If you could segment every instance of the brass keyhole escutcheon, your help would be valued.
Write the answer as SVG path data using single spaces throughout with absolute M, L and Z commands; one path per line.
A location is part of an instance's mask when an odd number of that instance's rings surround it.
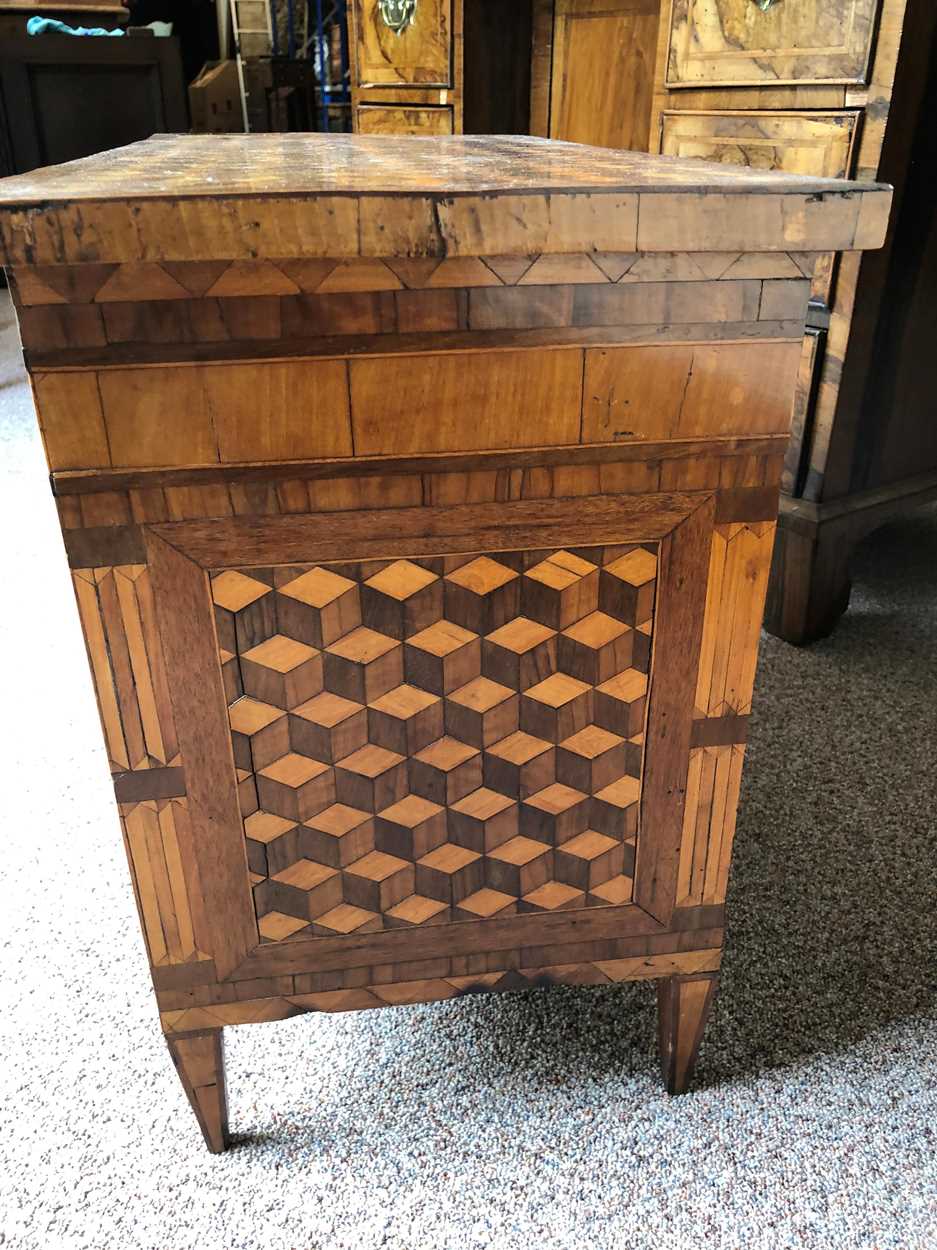
M 378 9 L 381 17 L 385 24 L 399 36 L 411 25 L 414 19 L 418 0 L 378 0 Z
M 780 0 L 753 0 L 753 3 L 763 12 L 768 12 Z

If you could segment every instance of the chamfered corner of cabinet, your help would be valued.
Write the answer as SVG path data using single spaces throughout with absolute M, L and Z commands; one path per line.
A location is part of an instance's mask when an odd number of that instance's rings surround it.
M 886 183 L 862 193 L 852 248 L 847 250 L 863 251 L 880 249 L 884 244 L 887 234 L 893 200 L 893 188 Z

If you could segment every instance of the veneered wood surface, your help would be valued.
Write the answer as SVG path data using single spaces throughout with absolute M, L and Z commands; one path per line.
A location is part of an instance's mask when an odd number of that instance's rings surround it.
M 248 259 L 264 253 L 309 257 L 476 255 L 564 251 L 844 249 L 877 246 L 883 237 L 890 193 L 883 187 L 737 170 L 723 166 L 519 137 L 399 137 L 390 145 L 380 136 L 258 135 L 254 136 L 166 136 L 0 183 L 0 241 L 6 263 L 95 263 L 121 261 Z M 643 214 L 638 211 L 641 197 L 654 197 Z
M 390 86 L 423 84 L 444 86 L 451 83 L 451 50 L 452 0 L 420 0 L 412 20 L 398 33 L 383 20 L 378 0 L 355 0 L 356 12 L 354 53 L 358 84 L 364 86 L 375 84 Z
M 433 194 L 452 195 L 548 191 L 686 192 L 697 195 L 715 189 L 783 195 L 847 190 L 829 186 L 826 180 L 776 176 L 662 158 L 647 154 L 523 136 L 400 137 L 393 145 L 368 136 L 299 134 L 256 135 L 162 135 L 104 153 L 0 181 L 0 205 L 25 207 L 29 204 L 242 197 Z
M 421 107 L 417 105 L 404 105 L 371 104 L 358 106 L 355 115 L 357 133 L 367 135 L 381 134 L 448 135 L 453 134 L 453 110 L 448 107 Z
M 701 504 L 661 545 L 659 585 L 668 587 L 670 610 L 657 621 L 657 648 L 651 673 L 644 785 L 647 838 L 639 845 L 636 862 L 634 901 L 664 924 L 669 923 L 674 906 L 685 797 L 684 780 L 691 735 L 691 718 L 679 712 L 681 695 L 696 674 L 703 623 L 706 578 L 699 573 L 711 545 L 714 508 L 711 500 Z
M 201 683 L 199 697 L 192 696 L 191 675 L 205 665 L 205 647 L 211 644 L 211 633 L 200 619 L 203 609 L 191 597 L 204 592 L 196 589 L 205 582 L 199 566 L 216 566 L 219 561 L 230 563 L 230 555 L 225 556 L 224 551 L 236 551 L 250 561 L 251 557 L 243 539 L 230 534 L 215 536 L 221 543 L 214 552 L 203 548 L 196 562 L 181 552 L 199 550 L 199 525 L 194 521 L 181 526 L 160 526 L 150 534 L 150 557 L 155 566 L 158 593 L 157 602 L 170 670 L 170 688 L 174 695 L 183 758 L 194 772 L 186 786 L 189 811 L 195 835 L 196 860 L 199 865 L 199 878 L 206 901 L 206 916 L 210 931 L 209 949 L 220 975 L 230 974 L 235 968 L 234 955 L 243 933 L 249 934 L 252 927 L 252 911 L 246 889 L 247 881 L 246 870 L 237 868 L 245 851 L 238 852 L 231 836 L 240 842 L 240 834 L 229 825 L 235 810 L 227 811 L 224 806 L 234 800 L 234 777 L 231 764 L 238 764 L 240 747 L 235 743 L 234 761 L 231 760 L 231 745 L 222 743 L 219 733 L 225 734 L 224 705 L 218 703 L 213 683 Z M 621 523 L 630 513 L 636 515 L 631 524 L 636 534 L 664 530 L 673 525 L 672 512 L 676 500 L 666 500 L 662 510 L 635 512 L 638 500 L 628 501 L 624 507 L 618 502 L 594 500 L 585 509 L 577 505 L 552 504 L 545 513 L 541 507 L 520 504 L 506 505 L 495 510 L 502 520 L 501 535 L 504 549 L 511 549 L 513 537 L 522 545 L 533 536 L 547 546 L 555 545 L 557 531 L 561 530 L 566 540 L 576 542 L 578 550 L 589 544 L 593 536 L 602 535 L 603 526 L 611 526 L 611 535 L 626 537 L 627 527 Z M 687 561 L 693 562 L 690 552 L 686 551 L 676 560 L 671 559 L 660 593 L 671 606 L 663 625 L 662 665 L 672 678 L 670 684 L 663 682 L 657 696 L 657 705 L 661 715 L 672 716 L 667 731 L 668 751 L 687 750 L 690 739 L 690 706 L 670 701 L 677 696 L 676 676 L 685 662 L 692 662 L 697 648 L 682 625 L 694 599 L 682 570 Z M 261 618 L 266 621 L 264 601 L 271 593 L 265 584 L 232 569 L 216 581 L 215 599 L 225 612 L 235 612 L 230 622 L 219 622 L 219 639 L 222 647 L 230 646 L 229 637 L 251 641 L 269 634 L 270 624 L 261 627 Z M 491 536 L 486 533 L 487 511 L 484 504 L 465 509 L 411 510 L 411 521 L 416 530 L 436 535 L 422 545 L 425 556 L 451 549 L 451 542 L 439 531 L 446 526 L 456 535 L 465 532 L 481 551 L 493 550 Z M 651 843 L 645 857 L 646 893 L 660 900 L 665 874 L 656 873 L 656 881 L 651 881 L 659 857 L 651 851 L 658 840 L 667 836 L 665 831 L 675 821 L 677 830 L 682 823 L 682 796 L 660 791 L 656 783 L 648 797 L 648 826 Z M 333 802 L 335 795 L 320 793 L 321 779 L 327 766 L 305 758 L 292 749 L 280 763 L 289 766 L 289 773 L 283 769 L 278 770 L 270 763 L 286 744 L 274 745 L 271 740 L 259 762 L 261 779 L 269 768 L 270 778 L 280 785 L 315 786 L 315 796 L 309 796 L 316 807 Z M 360 654 L 365 665 L 381 665 L 380 675 L 375 668 L 376 680 L 382 682 L 371 690 L 368 676 L 359 689 L 369 691 L 364 697 L 380 708 L 381 691 L 400 681 L 401 672 L 383 672 L 390 655 L 389 646 L 401 647 L 399 642 L 386 641 L 378 650 L 370 642 Z M 355 527 L 346 513 L 337 550 L 345 553 L 355 551 L 366 554 L 366 545 L 355 533 Z M 268 712 L 261 720 L 254 716 L 237 721 L 237 732 L 263 732 L 269 737 L 274 731 L 277 712 Z M 293 562 L 285 535 L 270 533 L 272 558 L 282 565 Z M 387 523 L 381 521 L 381 514 L 361 514 L 362 525 L 387 531 Z M 559 820 L 567 805 L 564 801 L 554 808 L 548 805 L 543 811 L 548 821 Z M 368 774 L 376 776 L 392 761 L 400 757 L 381 749 L 388 758 L 377 762 L 377 771 Z M 564 738 L 578 726 L 557 720 L 556 733 Z M 402 533 L 406 528 L 404 511 L 394 515 L 394 528 Z M 557 828 L 557 838 L 570 840 L 578 831 L 563 824 L 562 836 Z M 327 660 L 325 672 L 334 671 L 337 680 L 344 682 L 352 674 L 330 668 Z M 619 802 L 599 791 L 596 801 L 604 806 Z M 553 525 L 531 530 L 538 514 Z M 639 616 L 651 608 L 646 596 L 635 609 Z M 184 616 L 174 616 L 183 595 L 187 608 Z M 682 718 L 686 720 L 686 731 L 682 734 L 676 730 L 676 721 Z M 551 583 L 545 586 L 546 595 L 566 594 L 566 590 L 550 589 Z M 707 496 L 702 496 L 703 508 L 697 510 L 697 516 L 712 515 L 705 507 Z M 519 523 L 512 529 L 505 518 L 517 513 Z M 290 808 L 294 820 L 310 813 Z M 453 681 L 459 685 L 471 672 L 460 673 Z M 356 688 L 345 687 L 346 694 L 361 698 Z M 269 936 L 275 939 L 287 935 L 271 928 Z M 562 578 L 569 576 L 565 565 L 557 565 Z M 696 532 L 692 525 L 683 527 L 683 535 Z M 289 587 L 284 584 L 278 594 L 290 596 Z M 345 656 L 341 643 L 330 648 Z M 656 777 L 661 780 L 667 771 L 657 768 Z M 529 726 L 542 732 L 542 725 L 531 721 Z M 531 674 L 526 682 L 537 681 L 541 674 Z M 571 554 L 570 559 L 577 567 L 583 562 Z M 311 602 L 321 602 L 321 592 L 317 591 Z M 672 811 L 673 822 L 662 812 L 665 808 Z M 676 582 L 676 578 L 682 586 L 681 595 L 676 595 Z M 406 792 L 391 794 L 382 805 Z M 315 558 L 315 548 L 306 543 L 306 549 Z M 253 811 L 257 802 L 256 797 L 245 810 Z M 525 924 L 525 916 L 517 916 L 515 924 Z M 613 904 L 626 899 L 612 898 L 603 902 Z M 319 891 L 321 883 L 315 882 L 308 887 Z M 441 935 L 447 926 L 433 925 Z M 640 730 L 640 721 L 636 720 L 630 728 Z M 572 520 L 579 515 L 586 515 L 587 521 Z M 451 647 L 445 647 L 439 655 L 450 654 Z M 552 900 L 545 910 L 555 908 L 557 902 Z M 350 660 L 360 652 L 347 651 Z M 241 804 L 245 803 L 244 789 L 241 785 Z M 389 550 L 390 540 L 384 539 L 384 549 Z M 414 539 L 404 539 L 412 547 L 416 546 Z M 584 612 L 588 605 L 579 604 L 577 609 Z M 356 790 L 354 805 L 361 806 Z M 359 628 L 360 635 L 369 634 L 369 630 Z M 296 954 L 300 953 L 300 944 L 294 943 Z M 322 547 L 319 559 L 326 556 L 326 550 Z M 561 614 L 556 623 L 561 626 L 564 618 Z M 242 676 L 247 682 L 247 672 L 242 668 Z M 542 610 L 547 610 L 547 601 L 543 600 Z M 265 709 L 263 704 L 256 704 L 257 710 Z M 234 709 L 240 709 L 240 702 L 235 701 Z M 170 536 L 172 547 L 164 541 Z M 259 779 L 259 794 L 264 795 Z M 244 623 L 240 620 L 239 611 L 244 615 Z M 609 567 L 617 569 L 617 560 Z M 638 693 L 633 695 L 614 697 L 639 697 Z M 416 645 L 416 638 L 406 646 Z M 352 630 L 351 640 L 358 635 Z M 678 653 L 681 657 L 680 664 L 676 662 Z M 509 865 L 505 873 L 513 873 Z M 603 886 L 596 886 L 600 895 Z M 351 900 L 351 907 L 360 905 Z M 595 577 L 597 572 L 593 571 L 588 576 Z M 245 780 L 243 772 L 236 775 Z M 679 549 L 686 544 L 674 544 Z M 386 813 L 381 819 L 390 820 Z M 240 873 L 242 884 L 237 886 Z M 395 904 L 390 898 L 386 905 Z M 691 507 L 701 500 L 693 500 Z M 681 508 L 677 506 L 677 520 Z M 697 559 L 694 566 L 701 567 Z M 491 637 L 497 639 L 497 631 Z
M 243 686 L 229 692 L 229 717 L 242 790 L 252 779 L 257 791 L 241 809 L 260 932 L 265 941 L 355 933 L 630 903 L 640 802 L 648 667 L 656 596 L 656 545 L 509 550 L 494 556 L 451 555 L 219 573 L 212 581 L 223 646 L 236 649 Z M 664 821 L 659 798 L 650 818 L 653 829 Z
M 876 13 L 876 0 L 816 0 L 810 4 L 776 3 L 765 9 L 751 0 L 673 0 L 667 82 L 670 87 L 686 85 L 756 85 L 782 83 L 863 82 L 868 61 Z
M 697 715 L 716 716 L 744 714 L 750 711 L 762 617 L 774 536 L 774 526 L 768 522 L 717 526 L 713 538 L 705 622 L 695 703 Z
M 202 1031 L 198 1030 L 166 1038 L 169 1051 L 208 1148 L 213 1153 L 222 1153 L 228 1146 L 228 1117 L 222 1032 L 216 1028 Z
M 782 171 L 801 175 L 840 178 L 848 176 L 852 147 L 859 119 L 858 111 L 784 113 L 764 111 L 703 112 L 682 110 L 663 113 L 661 152 L 667 155 L 744 165 L 750 168 Z
M 660 0 L 558 0 L 555 11 L 552 52 L 552 88 L 550 108 L 550 134 L 552 138 L 641 151 L 647 150 L 649 130 Z
M 662 439 L 692 437 L 705 430 L 707 436 L 720 436 L 743 424 L 752 434 L 786 433 L 790 422 L 790 398 L 801 354 L 800 344 L 792 343 L 685 345 L 633 348 L 594 348 L 586 350 L 583 417 L 583 441 L 598 442 L 632 438 Z M 806 305 L 807 282 L 802 282 L 801 300 Z
M 156 610 L 166 661 L 169 689 L 172 697 L 181 754 L 187 768 L 188 811 L 192 829 L 192 868 L 197 868 L 210 935 L 210 951 L 220 977 L 233 970 L 257 943 L 256 923 L 240 904 L 248 880 L 245 850 L 229 837 L 240 821 L 230 740 L 224 727 L 224 693 L 205 573 L 195 563 L 151 533 L 148 539 L 148 552 L 154 586 Z
M 663 1075 L 668 1092 L 672 1094 L 684 1094 L 689 1085 L 704 1030 L 718 984 L 718 974 L 712 973 L 707 975 L 677 975 L 658 981 L 658 1014 L 659 1050 Z
M 401 978 L 370 982 L 360 978 L 347 978 L 354 983 L 343 986 L 336 978 L 333 986 L 304 990 L 283 984 L 279 997 L 270 996 L 165 1009 L 160 1018 L 167 1036 L 198 1028 L 220 1029 L 226 1026 L 288 1018 L 311 1011 L 334 1012 L 447 1000 L 472 991 L 498 992 L 531 988 L 534 984 L 601 985 L 718 970 L 721 959 L 720 948 L 700 949 L 685 953 L 651 954 L 575 963 L 575 946 L 571 946 L 569 963 L 537 968 L 520 965 L 515 951 L 506 959 L 489 961 L 494 965 L 490 971 L 481 960 L 473 971 L 451 971 L 446 961 L 424 961 L 421 968 L 416 960 L 409 979 Z
M 507 438 L 515 447 L 545 442 L 567 443 L 578 441 L 582 369 L 581 352 L 574 350 L 525 353 L 504 352 L 476 358 L 468 369 L 459 357 L 403 357 L 351 362 L 349 373 L 355 448 L 362 454 L 411 454 L 416 451 L 477 450 Z
M 178 747 L 160 640 L 157 632 L 150 571 L 144 564 L 110 568 L 77 569 L 72 576 L 112 771 L 158 768 L 178 762 Z

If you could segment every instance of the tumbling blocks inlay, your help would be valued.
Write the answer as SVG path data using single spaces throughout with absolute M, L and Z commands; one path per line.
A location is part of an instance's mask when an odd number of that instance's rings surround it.
M 656 578 L 656 544 L 568 549 L 219 571 L 211 580 L 248 859 L 261 938 L 270 941 L 630 902 L 632 893 Z

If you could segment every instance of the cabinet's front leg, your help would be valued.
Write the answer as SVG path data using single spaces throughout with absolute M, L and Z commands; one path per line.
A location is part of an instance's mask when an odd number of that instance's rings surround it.
M 228 1145 L 228 1119 L 222 1029 L 215 1029 L 168 1036 L 166 1042 L 186 1094 L 195 1114 L 209 1150 L 214 1153 L 224 1152 Z
M 691 1081 L 701 1039 L 718 983 L 718 973 L 692 976 L 672 976 L 658 982 L 658 1017 L 660 1061 L 667 1089 L 670 1094 L 683 1094 Z

